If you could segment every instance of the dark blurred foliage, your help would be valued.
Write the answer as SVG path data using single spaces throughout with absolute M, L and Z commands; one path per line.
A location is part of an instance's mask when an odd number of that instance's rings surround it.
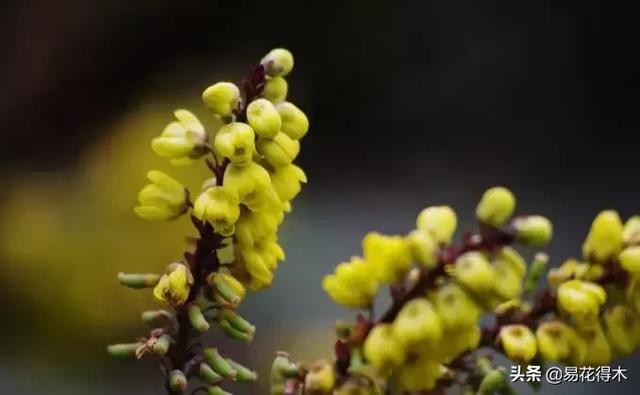
M 381 177 L 406 166 L 396 158 L 442 157 L 471 166 L 478 161 L 496 161 L 508 171 L 563 181 L 569 176 L 614 183 L 609 174 L 630 177 L 636 164 L 638 80 L 634 75 L 640 64 L 635 55 L 637 33 L 633 11 L 605 1 L 397 1 L 328 2 L 157 1 L 55 1 L 33 0 L 9 2 L 3 7 L 5 44 L 0 99 L 0 123 L 3 127 L 2 161 L 29 166 L 48 166 L 67 163 L 93 138 L 90 126 L 107 120 L 140 103 L 134 92 L 156 68 L 178 59 L 196 56 L 218 59 L 248 52 L 257 56 L 276 44 L 292 48 L 301 67 L 294 75 L 293 84 L 304 81 L 306 92 L 293 92 L 305 103 L 318 133 L 310 134 L 305 161 L 313 176 L 334 178 L 335 170 L 360 172 L 365 169 Z M 351 164 L 354 154 L 360 159 L 358 166 Z M 46 138 L 44 145 L 35 138 Z

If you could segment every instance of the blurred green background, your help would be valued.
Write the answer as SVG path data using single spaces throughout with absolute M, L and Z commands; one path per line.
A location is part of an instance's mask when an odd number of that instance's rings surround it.
M 153 155 L 148 142 L 171 120 L 174 108 L 189 108 L 210 126 L 214 120 L 198 100 L 203 88 L 218 80 L 238 80 L 273 46 L 286 46 L 293 51 L 297 64 L 290 79 L 290 95 L 309 115 L 312 129 L 303 142 L 299 161 L 311 179 L 280 232 L 287 255 L 271 289 L 250 295 L 241 309 L 259 328 L 251 347 L 224 342 L 222 347 L 266 376 L 275 351 L 286 349 L 298 360 L 331 356 L 333 320 L 351 314 L 334 306 L 320 289 L 320 279 L 340 261 L 360 252 L 360 239 L 369 230 L 403 233 L 412 227 L 418 210 L 432 204 L 452 204 L 462 218 L 461 228 L 472 226 L 470 213 L 484 188 L 500 183 L 515 189 L 522 212 L 543 212 L 554 220 L 558 234 L 550 249 L 554 262 L 577 253 L 592 216 L 600 209 L 615 207 L 627 216 L 640 211 L 638 179 L 638 61 L 634 55 L 638 36 L 630 9 L 619 9 L 602 1 L 365 1 L 360 2 L 124 1 L 4 1 L 0 9 L 0 33 L 6 40 L 0 72 L 0 290 L 3 312 L 0 322 L 0 394 L 120 394 L 163 393 L 159 377 L 152 362 L 112 362 L 105 354 L 104 345 L 144 334 L 138 313 L 154 304 L 148 292 L 129 291 L 117 285 L 117 271 L 160 270 L 184 251 L 183 238 L 194 232 L 185 218 L 172 223 L 152 223 L 139 220 L 131 211 L 148 168 L 165 170 L 197 189 L 206 169 L 200 165 L 176 169 Z M 543 386 L 543 392 L 636 393 L 638 357 L 620 362 L 630 370 L 630 380 L 625 384 Z M 236 393 L 265 394 L 263 379 L 257 387 L 238 388 Z

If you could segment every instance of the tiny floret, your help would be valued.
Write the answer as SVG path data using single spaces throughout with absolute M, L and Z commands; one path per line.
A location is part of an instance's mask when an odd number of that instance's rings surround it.
M 167 220 L 176 218 L 186 212 L 187 208 L 187 192 L 185 188 L 181 183 L 169 176 L 159 171 L 152 170 L 147 173 L 147 177 L 152 183 L 145 186 L 138 194 L 139 205 L 134 209 L 137 215 L 144 219 L 153 220 Z

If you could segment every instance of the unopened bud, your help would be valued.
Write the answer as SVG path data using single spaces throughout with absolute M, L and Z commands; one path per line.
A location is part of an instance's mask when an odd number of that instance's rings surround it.
M 253 340 L 254 333 L 253 331 L 249 332 L 244 331 L 233 326 L 230 322 L 225 319 L 220 318 L 216 321 L 221 330 L 228 336 L 233 339 L 238 340 L 242 342 L 248 343 Z
M 119 282 L 123 285 L 130 288 L 137 289 L 141 289 L 155 287 L 158 282 L 160 278 L 160 275 L 151 273 L 147 274 L 132 274 L 120 272 L 118 275 Z
M 511 191 L 503 187 L 495 187 L 487 190 L 483 195 L 476 209 L 476 218 L 482 223 L 494 226 L 499 226 L 505 223 L 514 212 L 516 202 L 514 196 Z
M 139 342 L 135 342 L 137 343 L 119 344 L 109 345 L 107 348 L 107 352 L 112 356 L 116 358 L 135 358 L 137 349 L 143 344 Z
M 552 237 L 553 233 L 553 227 L 551 222 L 545 217 L 536 215 L 530 216 L 521 216 L 514 219 L 512 223 L 516 233 L 516 238 L 519 243 L 526 246 L 544 246 L 548 244 Z
M 280 115 L 271 102 L 266 99 L 256 99 L 248 105 L 246 112 L 248 123 L 253 129 L 256 135 L 266 138 L 273 138 L 281 130 L 282 123 Z
M 262 94 L 263 97 L 273 103 L 279 103 L 286 100 L 288 92 L 288 84 L 285 78 L 279 77 L 272 77 L 268 78 L 263 89 Z
M 210 386 L 209 388 L 208 386 L 207 393 L 209 395 L 232 395 L 232 394 L 224 390 L 218 386 Z
M 170 372 L 169 379 L 169 386 L 171 390 L 175 392 L 182 393 L 186 388 L 188 383 L 185 375 L 182 371 L 178 370 L 174 370 Z
M 282 120 L 282 131 L 291 138 L 295 140 L 299 140 L 305 136 L 308 131 L 309 125 L 308 119 L 305 113 L 291 102 L 282 102 L 276 105 L 276 108 Z
M 227 360 L 221 356 L 216 348 L 206 348 L 203 352 L 203 356 L 207 364 L 218 374 L 225 378 L 229 379 L 233 379 L 237 376 L 237 372 Z
M 199 305 L 195 303 L 191 303 L 188 308 L 188 314 L 191 325 L 194 329 L 201 333 L 204 333 L 208 331 L 210 326 L 203 314 L 201 309 Z
M 240 382 L 252 382 L 256 380 L 258 376 L 256 372 L 249 369 L 242 365 L 237 362 L 227 358 L 226 360 L 232 367 L 237 373 L 236 380 Z
M 204 362 L 200 364 L 199 370 L 199 374 L 200 378 L 208 384 L 213 385 L 218 384 L 224 380 L 223 376 L 215 372 L 208 364 Z
M 202 97 L 205 104 L 209 107 L 217 114 L 222 117 L 226 117 L 230 116 L 237 105 L 240 98 L 240 93 L 239 89 L 235 84 L 227 82 L 219 82 L 209 87 L 203 92 Z
M 167 353 L 171 343 L 171 338 L 169 335 L 165 334 L 155 340 L 151 346 L 151 350 L 156 354 L 161 355 L 163 355 Z
M 294 65 L 294 60 L 291 52 L 283 48 L 277 48 L 270 51 L 260 62 L 269 76 L 285 76 L 290 73 Z

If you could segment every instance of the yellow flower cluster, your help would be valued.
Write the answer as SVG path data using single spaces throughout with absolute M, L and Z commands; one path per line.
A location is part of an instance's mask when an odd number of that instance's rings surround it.
M 202 123 L 191 112 L 182 109 L 175 112 L 176 121 L 169 124 L 158 138 L 152 140 L 152 148 L 161 157 L 168 158 L 176 165 L 187 164 L 209 153 L 213 154 L 216 168 L 224 170 L 203 184 L 202 192 L 195 197 L 192 214 L 198 219 L 209 222 L 217 234 L 228 238 L 228 243 L 232 244 L 235 261 L 230 268 L 231 272 L 250 289 L 261 289 L 271 284 L 276 265 L 286 257 L 278 242 L 277 231 L 286 213 L 291 210 L 291 202 L 301 190 L 301 184 L 307 181 L 304 171 L 293 163 L 300 150 L 300 139 L 307 133 L 309 125 L 306 115 L 294 104 L 287 101 L 287 84 L 284 78 L 293 68 L 293 57 L 287 49 L 274 49 L 262 59 L 261 66 L 267 74 L 262 84 L 261 95 L 250 97 L 242 94 L 239 87 L 229 82 L 219 82 L 207 88 L 202 95 L 204 102 L 224 124 L 212 136 L 213 145 Z M 139 195 L 140 204 L 135 213 L 146 219 L 173 219 L 188 211 L 188 194 L 179 182 L 162 173 L 155 171 L 148 174 L 153 183 L 144 188 Z
M 375 323 L 363 344 L 364 358 L 383 377 L 393 376 L 399 391 L 414 391 L 431 390 L 446 369 L 445 366 L 463 352 L 477 348 L 482 337 L 478 322 L 481 315 L 505 303 L 519 305 L 526 273 L 525 259 L 514 249 L 504 244 L 471 247 L 460 250 L 451 256 L 447 254 L 457 225 L 456 213 L 448 206 L 433 206 L 422 210 L 417 217 L 416 228 L 405 236 L 389 236 L 374 232 L 367 234 L 363 241 L 363 257 L 355 257 L 337 267 L 335 273 L 325 277 L 323 287 L 336 303 L 352 308 L 364 308 L 370 306 L 380 285 L 415 284 L 420 280 L 409 274 L 417 270 L 427 276 L 433 271 L 442 270 L 434 284 L 404 303 L 392 320 Z M 515 199 L 510 191 L 504 188 L 492 188 L 486 192 L 477 207 L 476 214 L 480 223 L 499 232 L 502 227 L 512 233 L 513 240 L 523 245 L 538 246 L 545 245 L 551 239 L 552 225 L 546 218 L 538 216 L 511 217 L 515 208 Z M 520 361 L 529 361 L 536 353 L 536 337 L 526 326 L 504 327 L 499 337 L 505 349 Z M 533 341 L 534 349 L 526 348 Z
M 549 283 L 556 288 L 558 308 L 565 322 L 556 322 L 551 326 L 538 328 L 537 336 L 539 349 L 545 359 L 568 362 L 579 365 L 589 365 L 608 364 L 615 355 L 626 355 L 634 351 L 640 344 L 640 291 L 638 287 L 640 260 L 640 217 L 632 217 L 623 225 L 618 213 L 612 210 L 606 210 L 597 215 L 592 224 L 582 248 L 583 260 L 569 259 L 557 268 L 551 270 L 548 275 Z M 597 281 L 610 273 L 616 266 L 621 268 L 626 277 L 621 283 L 612 283 L 598 284 Z M 621 286 L 626 286 L 625 293 L 615 290 Z

